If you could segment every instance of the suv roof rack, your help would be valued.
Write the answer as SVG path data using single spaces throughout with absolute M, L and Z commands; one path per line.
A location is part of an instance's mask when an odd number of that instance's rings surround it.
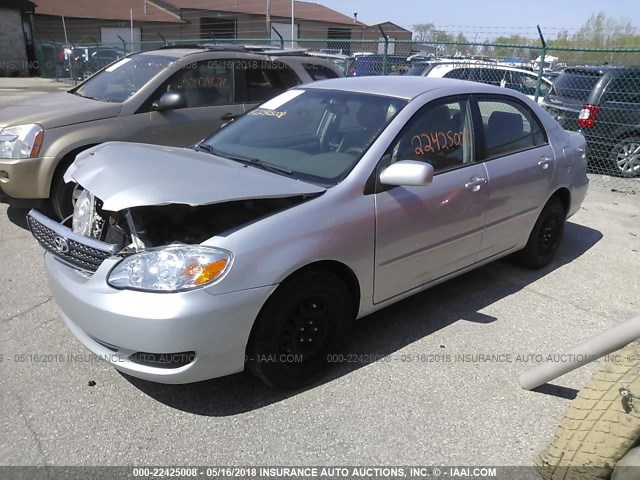
M 201 44 L 190 44 L 168 45 L 160 47 L 157 50 L 170 49 L 189 49 L 212 50 L 242 52 L 267 55 L 287 56 L 288 55 L 307 55 L 308 49 L 299 48 L 297 49 L 284 49 L 270 45 L 246 45 L 234 43 L 224 43 L 220 44 L 214 43 L 203 43 Z

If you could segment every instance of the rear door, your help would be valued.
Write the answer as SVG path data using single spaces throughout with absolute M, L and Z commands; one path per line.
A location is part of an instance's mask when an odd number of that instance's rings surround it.
M 543 105 L 548 111 L 564 129 L 576 131 L 580 128 L 578 124 L 578 117 L 583 105 L 587 102 L 592 92 L 602 78 L 602 74 L 597 71 L 581 70 L 579 71 L 571 71 L 561 74 L 554 82 L 548 94 L 543 101 Z
M 488 206 L 486 214 L 485 230 L 480 250 L 479 259 L 488 258 L 512 248 L 528 235 L 542 207 L 549 195 L 555 166 L 555 156 L 540 122 L 532 111 L 524 104 L 511 97 L 496 95 L 476 96 L 476 116 L 478 123 L 482 122 L 481 128 L 475 130 L 482 133 L 480 158 L 484 160 L 488 175 Z

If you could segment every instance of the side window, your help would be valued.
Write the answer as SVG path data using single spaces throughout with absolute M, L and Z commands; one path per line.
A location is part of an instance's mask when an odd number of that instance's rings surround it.
M 640 77 L 624 76 L 614 78 L 606 89 L 603 96 L 603 101 L 630 103 L 640 103 Z
M 248 67 L 245 72 L 247 84 L 247 102 L 252 103 L 265 101 L 300 83 L 299 79 L 289 67 L 284 64 L 276 62 L 248 62 Z
M 546 143 L 545 135 L 538 121 L 527 108 L 515 102 L 507 100 L 479 100 L 478 104 L 483 123 L 487 158 L 498 156 L 531 148 Z
M 390 148 L 391 162 L 407 159 L 419 160 L 430 163 L 436 172 L 446 171 L 474 161 L 473 147 L 472 123 L 469 105 L 467 100 L 456 100 L 456 101 L 432 103 L 424 107 L 416 113 Z
M 508 74 L 509 72 L 501 69 L 495 68 L 479 68 L 481 69 L 476 69 L 481 77 L 476 80 L 481 82 L 487 84 L 500 87 L 504 87 L 509 80 Z
M 305 63 L 304 67 L 307 72 L 314 81 L 329 79 L 334 78 L 338 78 L 339 76 L 337 73 L 323 65 L 317 65 L 309 63 Z
M 193 108 L 220 105 L 225 105 L 233 103 L 233 62 L 221 60 L 206 60 L 190 64 L 175 73 L 154 95 L 154 99 L 159 98 L 164 92 L 181 92 L 185 95 L 187 102 L 187 108 Z
M 443 76 L 443 78 L 447 78 L 460 79 L 464 80 L 469 79 L 469 69 L 467 68 L 456 68 L 447 73 Z

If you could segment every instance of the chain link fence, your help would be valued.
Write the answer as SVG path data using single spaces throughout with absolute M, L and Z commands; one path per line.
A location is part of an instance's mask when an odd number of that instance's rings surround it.
M 211 43 L 251 45 L 277 49 L 302 48 L 306 54 L 325 58 L 332 61 L 348 76 L 387 75 L 417 75 L 460 79 L 485 83 L 516 90 L 539 102 L 566 130 L 581 131 L 588 141 L 590 179 L 619 191 L 640 191 L 640 47 L 599 49 L 541 43 L 528 45 L 462 42 L 419 42 L 394 40 L 384 37 L 379 40 L 329 39 L 283 39 L 278 40 L 260 38 L 235 40 L 195 39 L 168 40 L 164 38 L 130 45 L 125 41 L 114 44 L 65 45 L 54 43 L 40 43 L 35 46 L 41 76 L 60 79 L 70 79 L 76 84 L 105 66 L 135 50 L 150 50 L 167 46 L 181 46 Z

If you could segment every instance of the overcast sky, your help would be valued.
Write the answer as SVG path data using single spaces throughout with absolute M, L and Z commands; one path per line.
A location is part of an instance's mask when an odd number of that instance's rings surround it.
M 478 32 L 478 39 L 495 37 L 502 35 L 520 34 L 528 37 L 537 36 L 536 25 L 539 23 L 547 39 L 553 39 L 559 30 L 566 29 L 571 33 L 585 23 L 591 14 L 603 11 L 612 19 L 630 21 L 636 27 L 640 27 L 640 0 L 611 0 L 607 1 L 587 0 L 483 0 L 430 1 L 426 0 L 320 0 L 321 4 L 350 16 L 358 11 L 358 20 L 371 24 L 386 21 L 390 21 L 408 29 L 413 25 L 419 23 L 434 23 L 438 28 L 451 32 L 463 31 L 468 38 L 473 38 Z

